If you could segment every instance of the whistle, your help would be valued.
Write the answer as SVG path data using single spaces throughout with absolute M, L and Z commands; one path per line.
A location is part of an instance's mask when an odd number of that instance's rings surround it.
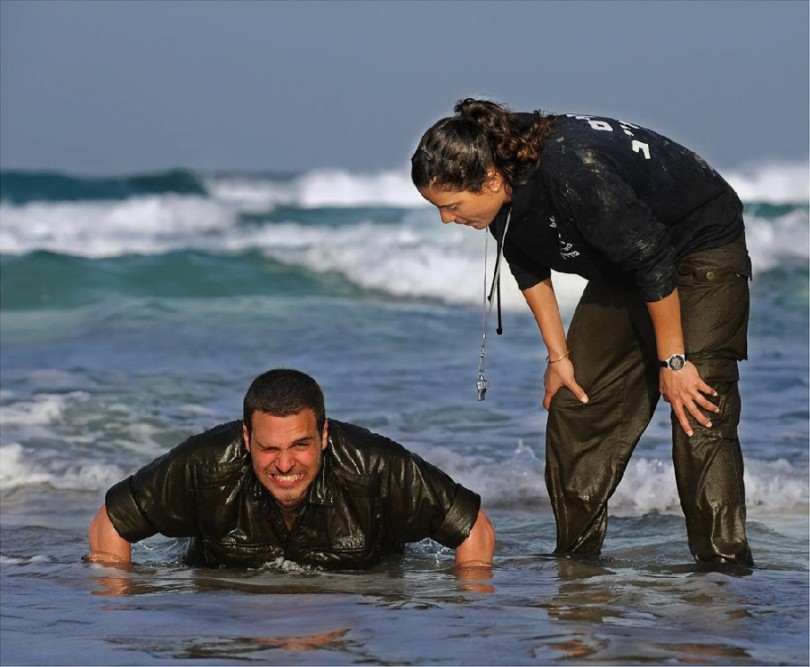
M 477 387 L 478 401 L 482 401 L 485 400 L 485 396 L 488 386 L 488 382 L 483 374 L 479 374 L 479 377 L 476 384 Z

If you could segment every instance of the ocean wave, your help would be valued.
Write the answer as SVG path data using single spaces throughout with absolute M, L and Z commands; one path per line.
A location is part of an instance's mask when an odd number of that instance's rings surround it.
M 200 177 L 205 194 L 168 192 L 101 201 L 32 201 L 22 204 L 0 202 L 0 253 L 17 256 L 39 251 L 94 259 L 198 251 L 224 256 L 250 252 L 315 275 L 336 273 L 358 288 L 408 299 L 434 299 L 453 304 L 480 304 L 484 281 L 485 234 L 440 224 L 434 208 L 426 206 L 408 180 L 406 173 L 393 171 L 364 176 L 340 171 L 315 171 L 300 176 L 226 175 Z M 781 197 L 808 197 L 800 182 L 803 166 L 766 164 L 745 177 L 749 195 L 759 200 L 746 205 L 748 244 L 756 273 L 808 259 L 810 219 L 808 204 L 774 204 Z M 585 282 L 576 276 L 555 274 L 555 286 L 564 309 L 571 309 Z M 504 270 L 502 290 L 503 307 L 521 310 L 526 307 L 510 273 Z M 488 282 L 494 261 L 494 243 L 489 243 Z
M 544 463 L 527 447 L 519 445 L 509 460 L 497 462 L 498 476 L 492 476 L 493 461 L 467 458 L 440 447 L 431 447 L 431 461 L 443 469 L 460 483 L 479 492 L 486 507 L 511 507 L 517 504 L 548 506 L 549 502 L 544 480 Z M 0 491 L 44 485 L 59 490 L 102 492 L 125 477 L 124 469 L 114 463 L 59 455 L 54 452 L 37 452 L 17 443 L 0 445 Z M 677 514 L 681 511 L 672 462 L 638 457 L 630 460 L 623 479 L 610 501 L 611 512 L 617 515 L 640 515 L 652 512 Z M 800 469 L 783 459 L 772 461 L 747 459 L 744 477 L 748 508 L 759 511 L 806 514 L 808 510 L 808 477 L 806 469 Z
M 759 213 L 757 207 L 751 206 L 751 213 L 745 213 L 746 241 L 755 272 L 767 271 L 789 262 L 799 260 L 805 263 L 810 255 L 810 212 L 807 207 L 786 208 L 781 214 L 765 217 Z
M 338 169 L 328 170 L 315 170 L 293 178 L 282 180 L 255 175 L 223 175 L 206 177 L 205 182 L 208 192 L 213 199 L 233 205 L 245 212 L 269 211 L 278 206 L 294 206 L 302 208 L 384 206 L 410 208 L 427 206 L 412 184 L 406 170 L 392 170 L 371 174 L 358 174 Z
M 17 396 L 7 390 L 0 415 L 0 491 L 44 485 L 53 489 L 102 492 L 151 459 L 163 453 L 165 445 L 159 442 L 159 427 L 134 417 L 131 407 L 119 402 L 104 405 L 96 404 L 92 395 L 84 391 L 73 390 L 59 393 L 45 392 L 27 396 Z M 548 505 L 543 457 L 520 439 L 511 451 L 498 449 L 490 454 L 463 453 L 437 443 L 416 445 L 413 450 L 444 470 L 460 483 L 480 493 L 486 506 L 500 507 L 527 504 Z M 806 458 L 791 462 L 783 456 L 769 460 L 747 457 L 744 476 L 748 507 L 770 512 L 807 513 L 810 488 Z M 670 459 L 634 456 L 629 463 L 622 481 L 611 499 L 611 511 L 617 514 L 679 513 L 680 506 L 673 465 Z M 194 404 L 185 404 L 173 409 L 195 414 L 211 414 Z M 66 383 L 70 376 L 46 372 L 36 378 Z M 87 420 L 88 413 L 93 415 L 91 428 Z
M 536 504 L 547 507 L 550 501 L 545 487 L 544 462 L 527 446 L 519 442 L 510 459 L 497 464 L 499 475 L 492 476 L 493 463 L 479 460 L 474 461 L 440 447 L 431 448 L 431 460 L 465 486 L 476 490 L 481 496 L 485 506 L 500 507 L 512 507 L 518 504 Z M 618 515 L 641 515 L 652 512 L 679 514 L 681 511 L 673 464 L 670 460 L 635 457 L 629 462 L 622 480 L 610 500 L 611 512 Z M 793 465 L 784 459 L 769 461 L 747 458 L 744 476 L 748 508 L 764 511 L 807 514 L 808 510 L 808 470 Z
M 205 195 L 205 189 L 200 176 L 191 170 L 177 169 L 118 177 L 85 177 L 50 171 L 36 172 L 13 170 L 0 170 L 0 201 L 16 204 L 23 204 L 33 202 L 116 200 L 152 194 L 157 195 L 173 194 L 196 195 Z
M 43 394 L 35 396 L 29 401 L 20 401 L 0 406 L 0 426 L 6 428 L 13 425 L 40 426 L 53 423 L 62 417 L 69 402 L 81 402 L 87 400 L 88 396 L 85 392 L 70 392 L 66 394 Z
M 38 460 L 18 442 L 0 446 L 0 491 L 44 485 L 61 490 L 94 491 L 103 491 L 124 477 L 123 471 L 118 465 L 88 461 L 83 463 L 77 463 L 58 457 L 50 457 L 46 460 Z
M 313 276 L 336 274 L 358 288 L 407 299 L 433 299 L 452 304 L 479 304 L 485 284 L 491 280 L 495 257 L 495 245 L 486 235 L 455 226 L 441 226 L 428 208 L 405 211 L 397 225 L 366 220 L 358 223 L 332 226 L 326 213 L 322 224 L 287 222 L 242 224 L 236 211 L 226 205 L 197 197 L 170 197 L 134 199 L 106 204 L 95 202 L 26 205 L 17 207 L 0 206 L 3 222 L 0 228 L 0 252 L 16 256 L 43 250 L 53 253 L 91 259 L 160 255 L 188 251 L 222 257 L 222 262 L 237 261 L 240 254 L 254 253 Z M 756 211 L 747 216 L 748 244 L 756 273 L 797 261 L 805 263 L 808 257 L 808 208 L 790 206 L 783 211 Z M 569 310 L 581 294 L 585 281 L 574 275 L 554 274 L 555 288 L 563 308 Z M 502 271 L 502 301 L 505 309 L 522 310 L 526 305 L 509 270 Z M 177 257 L 177 280 L 188 272 L 183 258 Z M 172 276 L 171 261 L 162 268 Z M 209 283 L 200 281 L 200 291 Z M 88 264 L 80 270 L 93 271 Z
M 0 253 L 19 254 L 41 250 L 57 253 L 96 258 L 135 254 L 155 254 L 198 245 L 198 239 L 235 228 L 237 218 L 236 212 L 223 205 L 199 196 L 164 195 L 135 198 L 110 202 L 90 202 L 30 203 L 18 207 L 0 203 Z
M 412 208 L 428 206 L 411 184 L 408 164 L 398 168 L 365 173 L 336 169 L 316 169 L 298 174 L 247 172 L 209 173 L 187 169 L 177 169 L 130 175 L 99 177 L 53 172 L 0 170 L 0 201 L 11 206 L 35 202 L 86 201 L 110 201 L 149 196 L 179 195 L 204 197 L 233 206 L 242 211 L 267 211 L 279 206 L 296 206 L 301 208 L 386 206 Z M 786 161 L 768 160 L 721 171 L 745 202 L 802 203 L 810 202 L 810 167 L 807 161 Z

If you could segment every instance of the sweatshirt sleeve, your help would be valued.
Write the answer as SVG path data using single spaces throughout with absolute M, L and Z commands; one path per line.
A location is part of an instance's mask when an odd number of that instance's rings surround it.
M 504 258 L 508 264 L 510 270 L 521 292 L 551 277 L 551 271 L 549 267 L 538 261 L 534 260 L 519 248 L 511 239 L 507 238 L 504 244 Z

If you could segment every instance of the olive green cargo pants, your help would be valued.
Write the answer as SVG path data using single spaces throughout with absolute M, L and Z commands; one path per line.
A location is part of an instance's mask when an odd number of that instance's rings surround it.
M 569 326 L 568 343 L 577 379 L 590 398 L 584 406 L 565 387 L 554 396 L 549 413 L 546 443 L 546 481 L 557 523 L 557 554 L 599 554 L 607 528 L 607 502 L 619 484 L 633 450 L 653 415 L 659 396 L 659 365 L 653 328 L 645 304 L 635 290 L 621 291 L 589 282 Z M 711 414 L 712 428 L 704 428 L 691 419 L 695 434 L 689 438 L 672 415 L 674 469 L 691 551 L 697 561 L 753 563 L 745 532 L 745 503 L 742 454 L 737 434 L 740 412 L 738 361 L 747 358 L 747 330 L 751 268 L 744 237 L 724 247 L 694 252 L 678 264 L 678 284 L 687 357 L 697 368 L 703 380 L 718 392 L 720 414 Z

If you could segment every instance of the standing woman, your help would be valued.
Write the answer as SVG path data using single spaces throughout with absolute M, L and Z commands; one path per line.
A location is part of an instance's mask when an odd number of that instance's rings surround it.
M 546 481 L 557 523 L 557 554 L 599 554 L 607 529 L 607 503 L 621 479 L 634 448 L 651 419 L 660 394 L 672 407 L 674 468 L 692 554 L 697 561 L 753 563 L 746 536 L 742 454 L 737 434 L 740 412 L 738 361 L 746 358 L 751 266 L 745 243 L 741 202 L 733 190 L 701 157 L 659 134 L 630 123 L 602 117 L 513 112 L 494 102 L 466 99 L 456 104 L 455 115 L 438 121 L 424 134 L 412 158 L 412 180 L 424 198 L 439 209 L 441 220 L 492 231 L 536 320 L 548 352 L 543 405 L 549 410 L 546 449 Z M 551 280 L 551 270 L 582 275 L 588 281 L 566 335 Z

